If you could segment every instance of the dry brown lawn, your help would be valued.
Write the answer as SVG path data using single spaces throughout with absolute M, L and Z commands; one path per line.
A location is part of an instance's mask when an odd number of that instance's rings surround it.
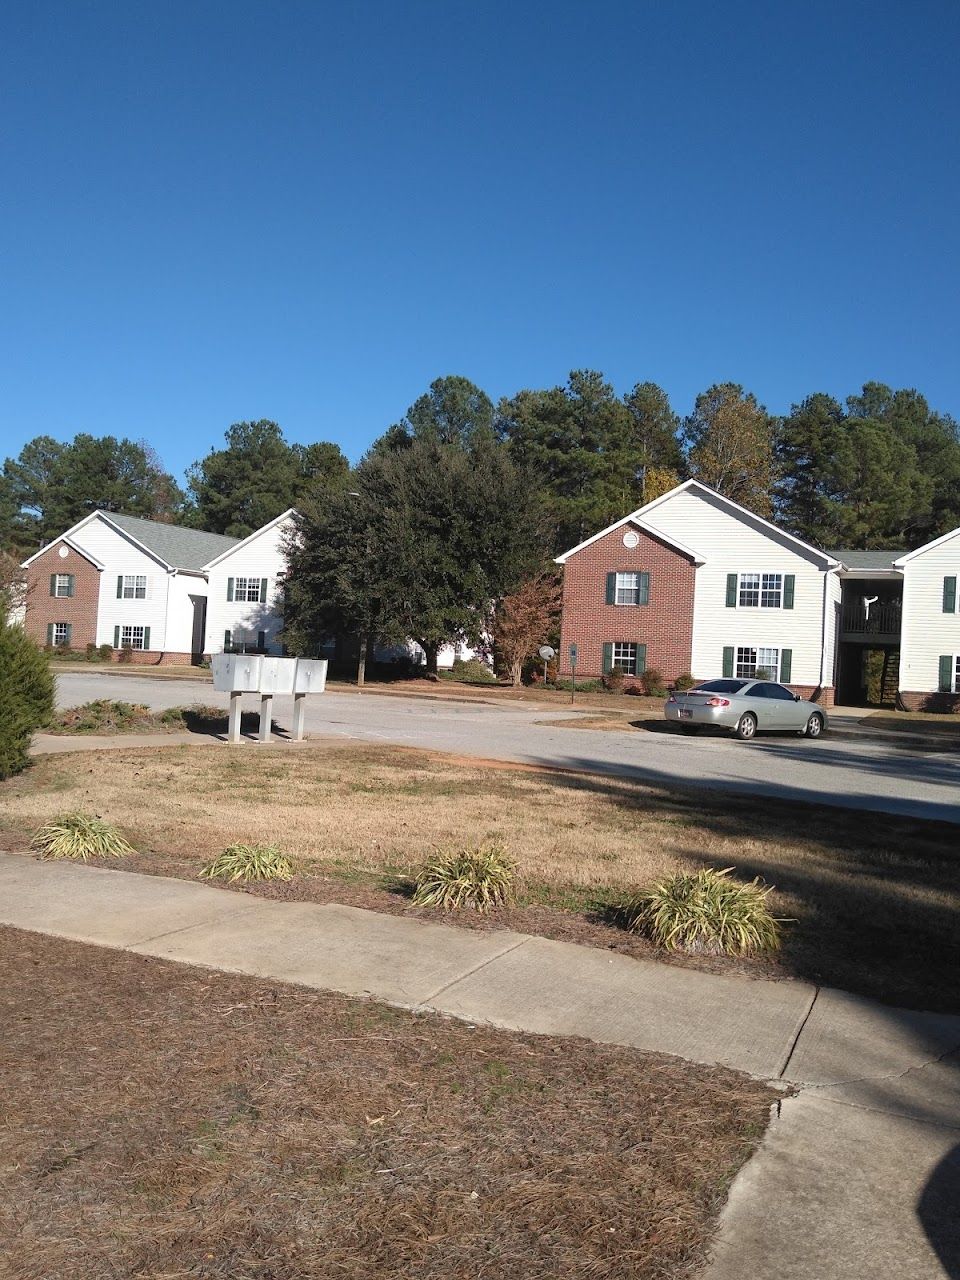
M 733 1175 L 759 1142 L 774 1094 L 744 1076 L 623 1048 L 497 1031 L 326 994 L 182 966 L 1 928 L 3 1125 L 0 1134 L 0 1231 L 3 1275 L 25 1280 L 371 1280 L 590 1276 L 605 1280 L 680 1280 L 698 1266 Z
M 335 746 L 243 748 L 177 746 L 39 757 L 27 773 L 0 785 L 0 839 L 7 848 L 24 848 L 27 836 L 45 819 L 65 809 L 90 809 L 120 824 L 141 853 L 124 864 L 127 868 L 195 878 L 203 862 L 233 841 L 276 841 L 298 860 L 301 872 L 292 883 L 255 889 L 276 896 L 343 901 L 384 911 L 409 912 L 409 875 L 435 848 L 503 840 L 518 865 L 518 903 L 486 918 L 467 912 L 450 919 L 470 927 L 508 927 L 649 956 L 651 945 L 615 926 L 612 909 L 632 890 L 679 868 L 734 866 L 741 877 L 759 876 L 777 887 L 770 901 L 777 915 L 790 918 L 780 958 L 739 961 L 669 957 L 679 962 L 767 977 L 799 977 L 915 1008 L 960 1010 L 960 860 L 955 826 L 791 803 L 652 788 L 619 779 L 478 762 L 396 747 Z

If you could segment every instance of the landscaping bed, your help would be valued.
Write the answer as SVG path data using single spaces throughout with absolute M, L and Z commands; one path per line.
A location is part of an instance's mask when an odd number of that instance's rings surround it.
M 472 1279 L 483 1275 L 668 1280 L 690 1276 L 700 1263 L 731 1181 L 763 1135 L 773 1093 L 737 1073 L 619 1047 L 500 1031 L 330 995 L 0 928 L 5 1033 L 0 1042 L 6 1113 L 0 1144 L 0 1230 L 5 1243 L 5 1273 L 23 1280 L 103 1280 L 195 1276 L 210 1280 Z
M 946 824 L 774 800 L 648 787 L 622 779 L 474 761 L 409 748 L 333 744 L 230 752 L 182 746 L 40 757 L 25 774 L 0 785 L 0 845 L 21 850 L 41 822 L 63 810 L 86 809 L 117 823 L 141 853 L 115 866 L 196 879 L 203 864 L 235 840 L 277 843 L 298 862 L 294 880 L 250 887 L 265 895 L 341 902 L 391 912 L 410 912 L 467 927 L 513 929 L 708 969 L 824 983 L 905 1007 L 960 1012 L 960 860 L 956 856 L 957 828 Z M 774 915 L 788 918 L 779 956 L 734 959 L 663 952 L 618 926 L 615 908 L 632 891 L 677 870 L 696 871 L 703 866 L 736 867 L 740 879 L 760 877 L 777 887 L 769 899 Z M 411 880 L 419 864 L 440 848 L 477 844 L 490 838 L 503 842 L 518 867 L 517 901 L 486 916 L 467 911 L 447 913 L 410 907 Z
M 228 712 L 222 708 L 197 704 L 189 707 L 174 707 L 159 711 L 152 710 L 146 705 L 119 700 L 101 699 L 58 711 L 44 732 L 55 735 L 101 735 L 193 732 L 199 734 L 226 734 L 228 726 Z M 248 711 L 241 714 L 242 732 L 249 733 L 259 728 L 259 712 Z

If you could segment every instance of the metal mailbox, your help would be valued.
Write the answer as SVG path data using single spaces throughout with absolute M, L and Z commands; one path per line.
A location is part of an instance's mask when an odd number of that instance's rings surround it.
M 261 655 L 247 654 L 231 654 L 221 653 L 212 656 L 211 665 L 215 690 L 236 693 L 250 692 L 255 693 L 260 691 L 261 667 L 264 660 Z
M 259 691 L 263 695 L 289 694 L 294 691 L 294 679 L 297 660 L 292 658 L 287 658 L 264 656 L 261 660 Z
M 298 658 L 296 664 L 296 670 L 293 690 L 295 694 L 319 694 L 324 692 L 328 666 L 328 660 L 313 660 Z

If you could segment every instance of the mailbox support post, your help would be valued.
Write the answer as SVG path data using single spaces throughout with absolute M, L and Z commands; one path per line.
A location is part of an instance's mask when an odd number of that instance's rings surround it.
M 241 706 L 242 694 L 238 692 L 230 692 L 228 731 L 228 740 L 230 744 L 239 744 L 241 739 Z
M 269 743 L 271 739 L 272 709 L 273 694 L 263 694 L 261 698 L 260 721 L 258 739 L 262 743 Z
M 293 719 L 293 732 L 292 736 L 294 741 L 303 741 L 304 737 L 304 723 L 306 699 L 306 694 L 297 692 L 294 696 Z

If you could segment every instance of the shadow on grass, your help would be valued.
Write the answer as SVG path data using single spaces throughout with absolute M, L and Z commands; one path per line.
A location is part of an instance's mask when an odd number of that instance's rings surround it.
M 226 737 L 228 730 L 228 714 L 214 708 L 185 708 L 180 714 L 183 728 L 192 733 L 205 735 Z M 255 711 L 242 711 L 241 716 L 241 734 L 254 737 L 260 730 L 260 714 Z M 271 732 L 281 738 L 289 738 L 289 732 L 275 720 L 271 720 Z

